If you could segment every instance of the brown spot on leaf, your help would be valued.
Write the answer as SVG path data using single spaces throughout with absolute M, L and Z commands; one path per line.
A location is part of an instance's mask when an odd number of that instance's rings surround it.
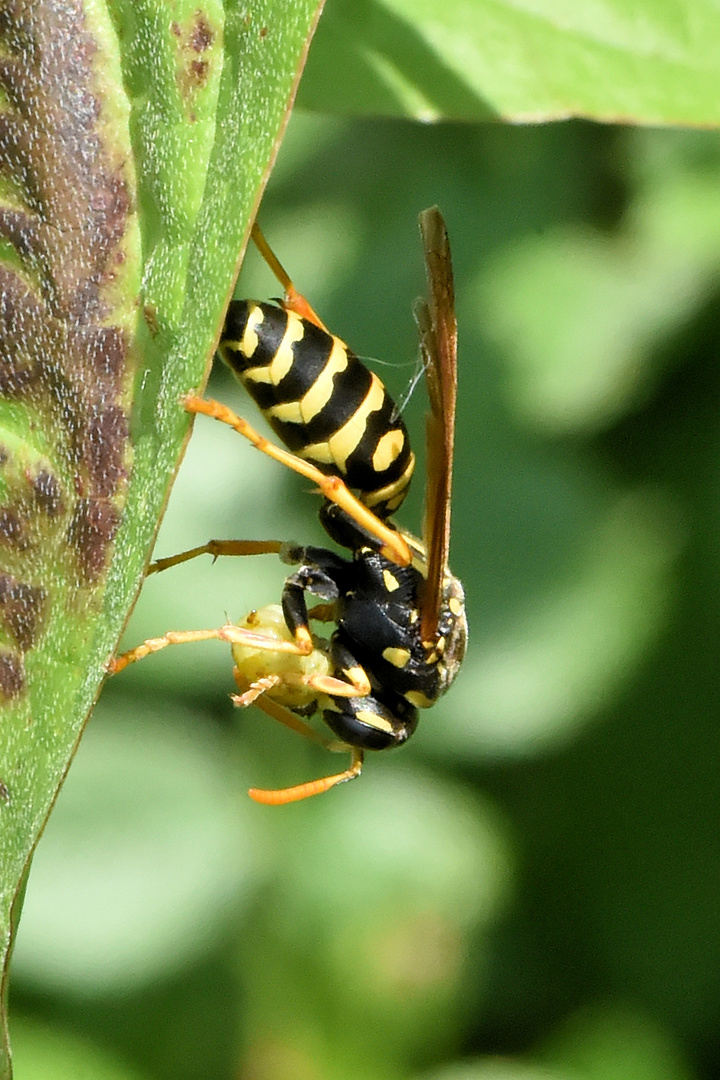
M 103 401 L 115 390 L 127 360 L 127 343 L 124 333 L 117 327 L 96 326 L 92 327 L 78 327 L 72 328 L 68 335 L 66 345 L 68 357 L 67 364 L 76 381 L 82 386 L 81 375 L 92 385 L 92 395 L 88 387 L 84 387 L 86 400 Z
M 6 0 L 0 6 L 0 83 L 5 103 L 0 112 L 0 181 L 7 196 L 0 201 L 0 237 L 15 250 L 15 258 L 0 262 L 0 395 L 22 402 L 32 423 L 49 439 L 57 456 L 54 468 L 26 474 L 31 490 L 0 510 L 0 543 L 21 550 L 43 539 L 53 517 L 65 533 L 67 502 L 80 496 L 71 529 L 80 564 L 94 580 L 107 562 L 108 552 L 100 548 L 115 536 L 120 502 L 127 470 L 129 427 L 124 403 L 133 377 L 128 333 L 112 323 L 118 285 L 131 249 L 125 243 L 135 202 L 128 156 L 98 80 L 103 46 L 93 38 L 83 1 Z M 59 477 L 71 479 L 65 495 Z
M 47 597 L 44 589 L 18 580 L 10 574 L 0 572 L 0 618 L 8 632 L 23 653 L 32 648 L 36 642 L 38 631 L 41 624 Z
M 191 98 L 195 92 L 206 84 L 209 76 L 210 64 L 206 59 L 200 59 L 200 55 L 206 52 L 213 45 L 215 38 L 215 30 L 204 12 L 197 9 L 184 28 L 176 23 L 173 27 L 173 32 L 179 40 L 178 56 L 179 64 L 177 77 L 180 91 L 184 98 Z M 194 119 L 191 114 L 189 119 Z
M 150 333 L 152 337 L 156 337 L 160 331 L 160 327 L 158 319 L 156 305 L 147 303 L 143 306 L 143 317 Z
M 96 580 L 105 568 L 107 560 L 109 546 L 116 534 L 119 523 L 119 513 L 112 504 L 102 500 L 84 498 L 79 501 L 70 528 L 69 539 L 77 551 L 81 568 L 85 576 L 91 580 Z
M 214 33 L 212 28 L 204 13 L 198 10 L 195 14 L 192 28 L 189 40 L 189 46 L 199 53 L 204 51 L 212 45 L 214 38 Z
M 90 479 L 92 490 L 100 496 L 110 496 L 116 492 L 119 480 L 125 476 L 124 459 L 125 446 L 128 435 L 128 422 L 124 413 L 119 407 L 111 406 L 100 411 L 90 418 L 87 426 L 84 456 Z
M 5 782 L 0 779 L 0 800 L 4 803 L 10 803 L 10 792 L 8 787 Z
M 0 113 L 0 142 L 3 173 L 9 168 L 25 195 L 26 207 L 22 210 L 4 206 L 0 211 L 0 231 L 13 243 L 22 258 L 31 258 L 42 276 L 44 296 L 57 316 L 87 320 L 89 312 L 102 316 L 99 292 L 111 252 L 124 233 L 130 203 L 125 178 L 108 167 L 96 128 L 102 105 L 92 90 L 92 61 L 97 47 L 84 28 L 82 6 L 77 0 L 71 0 L 62 6 L 40 5 L 26 17 L 32 36 L 31 45 L 6 60 L 6 81 L 13 84 L 18 109 Z
M 0 358 L 0 396 L 7 398 L 25 396 L 36 380 L 37 373 L 34 369 L 11 367 L 5 365 Z
M 18 550 L 24 550 L 28 545 L 24 523 L 17 511 L 10 507 L 0 507 L 0 543 L 5 544 Z
M 19 696 L 25 690 L 25 674 L 22 656 L 12 652 L 0 652 L 0 693 L 7 701 Z
M 47 471 L 41 471 L 34 478 L 32 482 L 35 504 L 49 517 L 55 517 L 63 508 L 60 486 L 56 477 Z
M 198 85 L 203 84 L 207 79 L 209 66 L 206 61 L 198 60 L 194 60 L 190 63 L 188 71 Z

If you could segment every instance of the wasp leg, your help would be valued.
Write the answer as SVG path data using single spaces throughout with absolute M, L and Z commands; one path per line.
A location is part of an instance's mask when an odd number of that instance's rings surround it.
M 289 276 L 268 243 L 256 222 L 252 228 L 251 236 L 255 245 L 272 272 L 284 289 L 283 308 L 290 310 L 313 323 L 321 329 L 329 333 L 326 327 L 304 296 L 298 292 Z
M 284 805 L 323 793 L 335 786 L 353 779 L 360 775 L 363 763 L 363 751 L 355 748 L 349 748 L 352 755 L 351 765 L 347 769 L 340 773 L 284 789 L 270 790 L 250 788 L 248 792 L 249 796 L 255 801 L 267 805 Z
M 353 779 L 360 774 L 363 762 L 363 751 L 336 740 L 328 739 L 286 708 L 269 698 L 261 696 L 255 703 L 264 713 L 295 732 L 333 752 L 351 752 L 351 765 L 343 772 L 288 788 L 272 790 L 250 788 L 248 794 L 254 801 L 268 805 L 282 805 L 323 793 L 336 785 Z M 233 673 L 242 697 L 247 691 L 247 683 L 236 668 Z
M 146 576 L 161 571 L 190 560 L 204 554 L 211 554 L 214 560 L 221 556 L 241 556 L 272 553 L 279 554 L 284 546 L 282 541 L 211 540 L 204 545 L 153 562 L 148 568 Z
M 246 421 L 220 402 L 189 395 L 183 399 L 184 408 L 191 413 L 200 413 L 227 424 L 253 444 L 261 452 L 315 483 L 324 497 L 339 506 L 382 544 L 381 553 L 397 565 L 406 566 L 412 561 L 409 549 L 401 534 L 386 525 L 354 496 L 338 476 L 324 474 L 316 467 L 270 441 L 260 434 Z
M 304 565 L 286 580 L 282 597 L 282 610 L 288 629 L 298 643 L 312 641 L 309 625 L 309 617 L 305 596 L 306 589 L 327 600 L 335 600 L 339 594 L 337 584 L 331 575 L 319 563 Z M 302 676 L 290 673 L 281 677 L 290 684 L 298 683 L 330 696 L 351 697 L 364 697 L 371 693 L 371 685 L 365 672 L 354 660 L 347 650 L 343 650 L 342 659 L 347 662 L 338 665 L 345 679 L 339 679 L 329 675 L 313 674 Z M 319 548 L 318 554 L 324 557 L 329 554 Z
M 209 640 L 220 640 L 230 644 L 281 652 L 303 655 L 308 651 L 305 646 L 294 641 L 282 641 L 252 632 L 229 622 L 221 628 L 190 631 L 170 631 L 161 637 L 148 639 L 132 649 L 109 661 L 107 667 L 109 674 L 117 674 L 129 665 L 138 661 L 171 645 L 186 644 Z M 312 642 L 310 642 L 310 651 L 312 651 Z
M 307 667 L 277 663 L 261 664 L 258 672 L 254 658 L 244 655 L 245 650 L 233 650 L 237 668 L 248 684 L 241 694 L 233 697 L 234 705 L 241 707 L 255 703 L 263 695 L 270 694 L 274 700 L 279 696 L 270 692 L 279 689 L 292 692 L 292 699 L 285 704 L 309 703 L 320 695 L 345 698 L 367 697 L 371 692 L 371 684 L 365 672 L 346 649 L 336 658 L 337 647 L 333 647 L 333 667 L 327 648 L 319 647 L 310 630 L 305 590 L 309 590 L 330 601 L 338 597 L 338 587 L 333 577 L 317 563 L 303 566 L 285 582 L 282 597 L 282 629 L 290 638 L 278 636 L 279 629 L 269 607 L 249 614 L 242 624 L 242 629 L 249 628 L 250 632 L 266 631 L 268 641 L 264 648 L 272 652 L 272 642 L 282 643 L 284 653 L 309 658 Z M 318 555 L 332 560 L 333 554 L 318 548 Z M 325 664 L 312 663 L 313 656 L 322 660 Z M 250 670 L 255 677 L 251 681 L 247 674 Z M 302 689 L 300 696 L 293 692 Z
M 346 744 L 335 739 L 331 739 L 320 733 L 290 710 L 272 699 L 261 694 L 252 703 L 268 716 L 295 732 L 326 749 L 335 752 L 347 750 Z M 237 695 L 231 695 L 231 699 L 235 704 L 246 705 L 242 699 L 253 689 L 249 683 L 240 673 L 236 666 L 233 670 L 233 676 L 241 693 Z
M 302 687 L 309 688 L 320 694 L 336 697 L 364 697 L 369 695 L 373 689 L 363 670 L 358 668 L 344 673 L 354 681 L 349 682 L 327 675 L 316 674 L 306 675 L 289 672 L 264 677 L 252 683 L 247 691 L 240 695 L 233 695 L 232 699 L 235 705 L 244 707 L 257 703 L 257 699 L 271 690 L 281 685 L 289 687 Z M 268 644 L 267 648 L 271 650 L 272 646 Z
M 248 689 L 237 695 L 231 695 L 231 700 L 236 707 L 246 707 L 257 703 L 257 699 L 280 684 L 282 680 L 279 675 L 269 675 L 258 679 L 248 684 Z M 237 668 L 235 668 L 234 673 L 236 681 L 240 685 L 240 676 Z

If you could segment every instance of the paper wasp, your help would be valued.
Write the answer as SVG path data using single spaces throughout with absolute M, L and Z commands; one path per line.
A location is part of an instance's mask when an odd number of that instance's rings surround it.
M 428 472 L 423 543 L 389 520 L 406 495 L 415 463 L 405 426 L 380 380 L 326 327 L 295 287 L 255 225 L 252 237 L 286 292 L 280 304 L 232 301 L 217 351 L 253 397 L 285 447 L 271 443 L 222 403 L 191 395 L 184 400 L 186 410 L 222 420 L 267 455 L 315 482 L 324 498 L 319 520 L 332 540 L 352 553 L 349 559 L 324 548 L 270 541 L 215 541 L 152 564 L 151 573 L 209 552 L 213 556 L 276 553 L 297 569 L 285 580 L 281 610 L 276 604 L 250 613 L 242 622 L 211 630 L 171 632 L 147 641 L 111 662 L 112 672 L 172 644 L 219 638 L 231 644 L 239 693 L 232 698 L 238 706 L 253 703 L 280 722 L 332 750 L 350 751 L 352 764 L 341 773 L 278 791 L 250 790 L 256 801 L 279 804 L 315 795 L 360 774 L 365 750 L 385 749 L 405 742 L 416 728 L 419 708 L 430 707 L 454 680 L 464 654 L 467 634 L 462 586 L 447 569 L 456 392 L 456 328 L 451 260 L 444 222 L 437 207 L 419 215 L 429 287 L 429 300 L 416 310 L 431 407 L 427 430 Z M 319 712 L 336 738 L 322 736 L 302 718 Z M 329 641 L 315 636 L 310 621 L 334 624 Z M 307 593 L 322 602 L 308 611 Z

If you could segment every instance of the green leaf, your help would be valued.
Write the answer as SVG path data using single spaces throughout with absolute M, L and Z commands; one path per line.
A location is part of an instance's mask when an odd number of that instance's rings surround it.
M 0 925 L 5 987 L 18 899 L 34 847 L 58 791 L 143 576 L 147 557 L 190 426 L 180 397 L 204 382 L 253 214 L 274 157 L 319 8 L 318 0 L 259 0 L 197 3 L 177 0 L 171 10 L 160 0 L 61 3 L 57 0 L 13 1 L 0 12 L 0 706 Z M 0 1053 L 0 1077 L 11 1076 L 7 1038 Z
M 654 1018 L 646 1014 L 644 1009 L 622 1006 L 612 1002 L 582 1008 L 566 1017 L 541 1050 L 541 1058 L 549 1066 L 567 1068 L 572 1074 L 591 1080 L 691 1080 L 693 1071 L 684 1059 L 683 1048 L 670 1032 Z
M 140 702 L 126 694 L 122 679 L 113 688 L 116 707 L 108 712 L 103 700 L 84 736 L 82 747 L 35 856 L 13 963 L 13 983 L 47 990 L 47 967 L 53 971 L 55 993 L 66 1001 L 132 993 L 182 971 L 207 954 L 252 896 L 261 862 L 252 826 L 253 803 L 238 789 L 244 773 L 218 733 L 213 741 L 190 708 L 185 715 L 175 708 L 159 723 L 152 700 Z
M 103 1052 L 74 1032 L 70 1034 L 60 1034 L 32 1021 L 22 1020 L 14 1024 L 15 1057 L 18 1075 L 24 1080 L 75 1080 L 86 1077 L 95 1080 L 146 1080 L 146 1075 L 114 1059 L 112 1055 Z
M 552 1069 L 512 1059 L 496 1057 L 472 1060 L 458 1064 L 452 1064 L 437 1071 L 423 1076 L 420 1080 L 583 1080 L 577 1073 Z
M 299 103 L 309 108 L 332 109 L 340 114 L 408 116 L 423 120 L 483 120 L 495 118 L 531 122 L 580 116 L 608 122 L 711 125 L 720 123 L 720 98 L 717 91 L 717 73 L 720 60 L 720 11 L 703 0 L 638 0 L 629 6 L 621 0 L 528 0 L 520 5 L 513 0 L 336 0 L 328 9 L 312 52 Z

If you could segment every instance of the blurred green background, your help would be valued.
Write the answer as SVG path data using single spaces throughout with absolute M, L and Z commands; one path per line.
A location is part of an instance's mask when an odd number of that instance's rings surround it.
M 467 589 L 471 639 L 466 668 L 405 749 L 369 759 L 361 781 L 283 810 L 255 806 L 244 795 L 248 786 L 283 786 L 324 774 L 337 763 L 253 711 L 233 711 L 230 656 L 218 643 L 166 650 L 107 684 L 33 864 L 13 969 L 13 1036 L 18 1080 L 62 1076 L 149 1080 L 678 1080 L 720 1077 L 720 684 L 719 405 L 720 140 L 715 134 L 611 128 L 576 122 L 535 128 L 337 121 L 295 114 L 258 219 L 283 262 L 330 327 L 367 358 L 399 399 L 414 375 L 417 349 L 411 302 L 425 290 L 416 214 L 436 202 L 446 216 L 455 263 L 460 342 L 460 380 L 452 564 Z M 255 452 L 224 426 L 199 418 L 156 548 L 163 556 L 220 536 L 324 542 L 307 484 Z M 166 630 L 214 626 L 279 597 L 284 574 L 276 559 L 198 561 L 148 580 L 126 636 L 126 646 Z M 278 292 L 267 271 L 251 253 L 237 291 L 263 299 Z M 215 371 L 209 391 L 257 421 L 254 409 L 225 371 Z M 421 452 L 425 400 L 421 385 L 405 409 L 408 425 Z M 418 532 L 423 490 L 421 469 L 400 521 Z

